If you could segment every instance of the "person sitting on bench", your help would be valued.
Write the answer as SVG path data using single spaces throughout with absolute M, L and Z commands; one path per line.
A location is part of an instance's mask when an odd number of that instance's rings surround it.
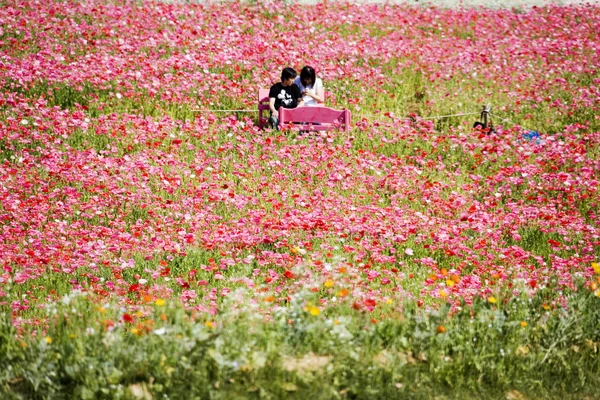
M 269 105 L 271 116 L 269 119 L 269 123 L 273 129 L 279 129 L 278 111 L 280 107 L 289 108 L 295 108 L 301 106 L 304 104 L 301 92 L 297 85 L 293 83 L 297 75 L 296 71 L 293 68 L 287 67 L 282 70 L 280 82 L 271 86 L 269 93 Z
M 303 97 L 305 107 L 306 106 L 318 106 L 323 104 L 324 100 L 324 92 L 322 80 L 316 77 L 315 69 L 309 66 L 306 66 L 302 68 L 299 76 L 295 79 L 294 83 L 298 86 Z

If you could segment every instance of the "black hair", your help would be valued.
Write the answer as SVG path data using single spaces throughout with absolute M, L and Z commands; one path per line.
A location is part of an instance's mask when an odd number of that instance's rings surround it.
M 306 66 L 302 68 L 300 75 L 301 80 L 303 84 L 309 80 L 311 81 L 311 85 L 314 85 L 316 81 L 316 74 L 314 68 L 313 68 L 309 66 Z
M 297 73 L 294 69 L 290 67 L 287 67 L 283 69 L 281 75 L 281 80 L 282 82 L 288 79 L 295 79 L 297 75 Z

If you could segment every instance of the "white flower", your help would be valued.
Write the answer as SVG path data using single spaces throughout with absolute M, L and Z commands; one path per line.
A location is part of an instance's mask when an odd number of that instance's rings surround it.
M 405 254 L 410 256 L 414 255 L 414 253 L 413 249 L 409 248 L 406 248 L 405 250 Z
M 166 333 L 166 329 L 167 328 L 163 327 L 162 328 L 154 330 L 153 333 L 160 336 L 161 335 L 165 334 Z

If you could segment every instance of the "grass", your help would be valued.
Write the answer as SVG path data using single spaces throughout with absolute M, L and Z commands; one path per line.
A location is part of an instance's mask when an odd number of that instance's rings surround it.
M 599 368 L 595 361 L 600 339 L 597 327 L 600 300 L 587 289 L 569 296 L 568 307 L 577 313 L 558 308 L 546 310 L 542 294 L 493 303 L 481 300 L 450 315 L 446 307 L 433 312 L 416 308 L 411 301 L 404 304 L 402 313 L 375 324 L 368 315 L 352 313 L 334 319 L 324 314 L 314 316 L 307 312 L 298 298 L 274 313 L 272 322 L 265 322 L 259 304 L 251 314 L 236 306 L 244 292 L 235 292 L 225 312 L 210 320 L 191 319 L 176 303 L 168 301 L 149 305 L 144 313 L 127 315 L 115 304 L 93 303 L 73 292 L 42 312 L 53 322 L 46 333 L 14 339 L 15 332 L 6 309 L 0 315 L 0 349 L 6 356 L 1 360 L 0 391 L 8 398 L 140 398 L 140 392 L 172 398 L 299 398 L 308 394 L 324 399 L 403 398 L 505 398 L 512 395 L 518 398 L 595 398 Z

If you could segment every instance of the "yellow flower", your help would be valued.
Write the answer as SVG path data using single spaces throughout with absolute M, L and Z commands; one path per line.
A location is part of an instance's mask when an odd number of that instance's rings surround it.
M 488 298 L 488 302 L 492 304 L 496 304 L 497 303 L 497 299 L 495 297 L 491 296 L 489 297 Z
M 294 247 L 292 248 L 291 249 L 291 253 L 296 254 L 299 252 L 299 248 L 298 247 Z
M 98 310 L 101 314 L 105 314 L 106 313 L 106 309 L 100 306 L 97 307 L 97 312 Z
M 593 266 L 594 271 L 596 274 L 600 274 L 600 264 L 596 263 L 592 263 L 592 268 Z
M 324 282 L 324 286 L 327 288 L 330 288 L 334 286 L 334 282 L 331 280 L 327 280 Z
M 72 333 L 68 336 L 72 339 L 75 339 L 76 337 L 76 335 Z
M 594 294 L 595 294 L 596 297 L 600 297 L 600 289 L 599 289 L 597 290 L 596 290 Z
M 455 282 L 451 279 L 447 279 L 446 281 L 446 285 L 449 287 L 453 287 L 455 284 Z
M 542 308 L 544 308 L 544 310 L 549 310 L 550 308 L 550 306 L 548 304 L 544 303 L 543 305 L 542 303 Z
M 159 298 L 155 300 L 155 304 L 160 307 L 164 306 L 165 302 L 165 300 L 161 298 Z
M 445 290 L 441 290 L 440 289 L 439 294 L 441 298 L 446 298 L 448 296 L 446 291 Z
M 135 314 L 136 316 L 140 318 L 143 317 L 143 312 L 138 310 Z
M 213 329 L 215 326 L 215 324 L 211 321 L 206 321 L 205 324 L 205 326 L 209 328 L 209 329 Z
M 388 304 L 392 304 L 393 302 L 393 300 L 389 298 L 386 300 L 387 305 Z
M 135 335 L 139 335 L 140 334 L 140 330 L 136 328 L 131 328 L 130 332 Z
M 312 306 L 308 308 L 309 313 L 314 316 L 316 316 L 320 315 L 320 309 L 318 307 Z
M 20 342 L 20 346 L 23 348 L 26 348 L 27 347 L 27 343 L 26 342 L 21 340 Z
M 51 344 L 52 342 L 52 338 L 48 336 L 47 337 L 46 335 L 45 340 L 47 344 Z
M 520 324 L 523 328 L 527 327 L 528 323 L 525 321 L 521 321 Z

